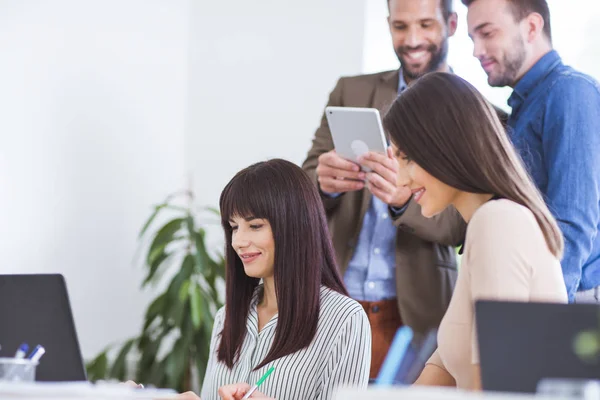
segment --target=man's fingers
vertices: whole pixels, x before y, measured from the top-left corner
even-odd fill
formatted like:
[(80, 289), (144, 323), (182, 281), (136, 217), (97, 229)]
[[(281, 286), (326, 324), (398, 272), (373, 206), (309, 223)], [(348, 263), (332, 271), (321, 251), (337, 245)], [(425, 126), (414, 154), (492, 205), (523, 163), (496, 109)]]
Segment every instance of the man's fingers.
[(324, 176), (326, 177), (319, 177), (318, 179), (321, 190), (325, 192), (332, 193), (343, 193), (345, 192), (359, 190), (364, 188), (364, 182), (360, 181), (344, 180), (337, 179), (330, 177)]
[(378, 162), (374, 162), (368, 159), (365, 159), (360, 163), (364, 166), (369, 168), (376, 173), (386, 180), (391, 183), (395, 183), (397, 179), (397, 172), (395, 169), (391, 169), (387, 168), (387, 166), (382, 164)]
[(366, 178), (366, 174), (361, 171), (352, 171), (341, 169), (335, 168), (328, 165), (323, 164), (318, 166), (316, 171), (318, 176), (321, 177), (325, 176), (335, 178), (342, 178), (358, 180), (363, 180)]
[(390, 157), (390, 152), (389, 154), (389, 149), (387, 154), (384, 154), (376, 152), (369, 152), (363, 155), (361, 158), (364, 159), (382, 164), (388, 168), (393, 169), (394, 167), (393, 163), (394, 159), (394, 157)]
[(357, 172), (360, 171), (360, 167), (355, 163), (345, 159), (341, 157), (333, 150), (323, 154), (319, 158), (319, 163), (327, 165), (334, 168)]
[(368, 189), (371, 193), (374, 196), (378, 198), (383, 202), (387, 204), (389, 204), (391, 200), (391, 197), (389, 193), (384, 190), (382, 190), (374, 185), (370, 182), (367, 185)]
[(392, 195), (396, 189), (395, 185), (392, 184), (388, 181), (376, 173), (369, 173), (367, 179), (370, 185), (374, 186), (379, 189)]

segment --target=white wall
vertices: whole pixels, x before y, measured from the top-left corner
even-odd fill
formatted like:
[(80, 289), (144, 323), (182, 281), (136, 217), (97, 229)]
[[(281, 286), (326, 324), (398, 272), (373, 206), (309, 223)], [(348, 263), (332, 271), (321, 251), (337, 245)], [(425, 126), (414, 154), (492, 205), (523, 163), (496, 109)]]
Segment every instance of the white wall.
[(284, 158), (299, 164), (305, 157), (315, 130), (318, 126), (328, 95), (340, 75), (361, 73), (365, 0), (305, 0), (301, 2), (285, 0), (265, 0), (259, 1), (229, 0), (220, 2), (193, 2), (191, 36), (189, 123), (186, 146), (188, 168), (193, 171), (195, 187), (201, 203), (216, 206), (221, 191), (230, 178), (239, 170), (255, 162), (275, 157)]
[(6, 0), (0, 2), (0, 200), (0, 273), (59, 272), (66, 276), (84, 357), (91, 357), (110, 342), (122, 339), (138, 331), (150, 295), (139, 292), (143, 271), (132, 264), (137, 234), (153, 204), (184, 184), (184, 136), (187, 89), (189, 4), (187, 0), (52, 0)]
[(235, 172), (253, 162), (272, 157), (284, 157), (300, 164), (306, 154), (328, 95), (340, 75), (361, 72), (364, 0), (307, 0), (301, 3), (281, 0), (211, 2), (200, 0), (53, 0), (0, 0), (0, 191), (0, 252), (3, 256), (0, 273), (60, 272), (66, 276), (84, 357), (89, 358), (110, 343), (137, 333), (150, 295), (139, 290), (143, 269), (132, 266), (137, 234), (152, 205), (186, 184), (187, 172), (192, 171), (199, 204), (216, 206), (221, 189)]

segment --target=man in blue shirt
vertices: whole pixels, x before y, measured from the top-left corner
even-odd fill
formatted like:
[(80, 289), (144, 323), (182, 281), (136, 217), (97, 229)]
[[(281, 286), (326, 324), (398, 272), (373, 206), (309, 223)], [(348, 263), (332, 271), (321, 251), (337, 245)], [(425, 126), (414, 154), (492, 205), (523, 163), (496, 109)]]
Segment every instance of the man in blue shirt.
[[(336, 154), (326, 118), (324, 116), (303, 166), (319, 187), (327, 214), (338, 263), (344, 275), (344, 280), (350, 295), (362, 304), (369, 318), (373, 335), (373, 352), (370, 377), (375, 377), (398, 327), (403, 324), (409, 325), (419, 335), (432, 328), (437, 328), (450, 300), (457, 274), (454, 247), (464, 239), (465, 224), (454, 209), (429, 220), (422, 216), (418, 204), (410, 200), (412, 194), (408, 188), (396, 186), (397, 163), (394, 158), (383, 155), (363, 161), (375, 172), (363, 173), (358, 166)], [(401, 69), (374, 74), (340, 78), (329, 99), (329, 106), (368, 107), (378, 108), (382, 115), (402, 91), (413, 81), (430, 71), (450, 71), (447, 63), (448, 39), (456, 30), (456, 15), (452, 10), (452, 0), (389, 0), (389, 26), (395, 51), (401, 64)]]
[(474, 56), (479, 59), (491, 86), (511, 86), (514, 90), (507, 102), (513, 109), (508, 123), (511, 128), (511, 138), (533, 178), (558, 222), (565, 239), (564, 255), (561, 263), (570, 302), (598, 302), (598, 287), (600, 283), (600, 237), (598, 233), (600, 218), (600, 87), (594, 79), (563, 64), (557, 52), (553, 50), (549, 9), (546, 0), (462, 0), (468, 7), (468, 29), (474, 44)]

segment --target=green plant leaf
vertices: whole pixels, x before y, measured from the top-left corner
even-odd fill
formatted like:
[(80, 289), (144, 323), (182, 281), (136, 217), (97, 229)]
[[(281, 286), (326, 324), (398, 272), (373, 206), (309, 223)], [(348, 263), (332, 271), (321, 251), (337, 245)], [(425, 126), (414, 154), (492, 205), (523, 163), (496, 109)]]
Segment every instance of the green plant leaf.
[(179, 271), (172, 280), (167, 291), (166, 297), (167, 295), (168, 306), (165, 315), (169, 317), (171, 322), (176, 326), (180, 325), (185, 313), (185, 306), (188, 302), (182, 302), (179, 297), (182, 285), (191, 278), (194, 268), (194, 257), (190, 254), (188, 254), (183, 261)]
[(164, 330), (154, 338), (145, 335), (144, 340), (140, 340), (138, 347), (138, 350), (141, 356), (137, 364), (136, 378), (138, 382), (144, 382), (157, 384), (156, 380), (152, 378), (153, 371), (156, 366), (161, 364), (157, 357), (163, 340), (169, 333), (171, 330)]
[(216, 257), (218, 257), (216, 261), (217, 266), (216, 271), (217, 275), (224, 280), (225, 278), (225, 259), (223, 255), (220, 254)]
[(114, 362), (110, 371), (110, 376), (124, 382), (127, 374), (127, 356), (135, 343), (136, 339), (134, 338), (127, 341), (122, 347), (117, 357)]
[(196, 366), (198, 370), (198, 377), (200, 386), (202, 386), (203, 382), (206, 373), (207, 361), (203, 361), (209, 359), (211, 333), (212, 331), (212, 326), (210, 326), (208, 336), (204, 330), (198, 331), (195, 337), (194, 342), (196, 346)]
[(154, 237), (149, 249), (149, 254), (151, 254), (155, 249), (163, 247), (173, 240), (175, 233), (179, 231), (182, 227), (183, 222), (185, 221), (184, 218), (174, 218), (163, 225), (158, 231)]
[(147, 265), (152, 265), (161, 255), (165, 254), (165, 249), (169, 242), (166, 242), (156, 247), (149, 251), (148, 254), (146, 261)]
[(203, 304), (202, 297), (201, 288), (194, 284), (191, 289), (190, 298), (190, 310), (192, 323), (195, 329), (199, 329), (201, 324), (202, 310), (202, 302)]
[(166, 295), (165, 292), (154, 299), (148, 308), (145, 315), (145, 321), (143, 327), (143, 331), (145, 331), (149, 328), (153, 321), (157, 319), (164, 311)]
[(168, 254), (163, 252), (153, 259), (152, 263), (148, 265), (149, 269), (148, 274), (142, 284), (142, 287), (144, 287), (148, 284), (154, 281), (161, 266), (170, 258), (172, 254)]
[(157, 206), (156, 205), (153, 212), (146, 222), (144, 224), (139, 234), (138, 233), (138, 238), (141, 238), (146, 232), (160, 211), (162, 209), (168, 205), (166, 204), (161, 204)]
[(187, 280), (182, 283), (179, 293), (179, 301), (183, 303), (183, 302), (187, 301), (187, 300), (190, 295), (190, 290), (189, 292), (191, 281)]
[(148, 274), (142, 284), (142, 288), (154, 280), (161, 265), (170, 258), (171, 254), (165, 251), (167, 246), (176, 240), (180, 239), (179, 237), (174, 235), (182, 228), (183, 218), (176, 218), (169, 221), (162, 226), (156, 234), (148, 250), (146, 262), (149, 268)]
[(179, 338), (175, 343), (172, 351), (166, 357), (165, 372), (167, 376), (169, 384), (171, 385), (179, 391), (183, 391), (183, 381), (184, 371), (187, 364), (187, 358), (185, 353), (186, 349), (185, 343), (183, 339)]
[(94, 382), (106, 379), (108, 370), (108, 363), (107, 352), (105, 351), (101, 353), (94, 359), (86, 365), (86, 368), (89, 381)]
[(184, 279), (190, 279), (193, 275), (194, 277), (194, 266), (195, 260), (193, 256), (193, 255), (188, 253), (184, 259), (182, 263), (181, 269), (181, 273), (183, 274)]

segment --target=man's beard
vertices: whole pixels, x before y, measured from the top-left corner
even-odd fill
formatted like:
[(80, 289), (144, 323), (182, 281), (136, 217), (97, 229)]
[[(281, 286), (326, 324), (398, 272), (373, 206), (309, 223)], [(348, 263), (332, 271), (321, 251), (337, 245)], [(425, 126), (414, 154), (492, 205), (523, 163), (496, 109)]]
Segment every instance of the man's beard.
[(495, 87), (514, 86), (518, 75), (525, 61), (526, 55), (524, 42), (520, 36), (517, 36), (513, 42), (513, 51), (510, 53), (505, 53), (501, 67), (504, 69), (499, 76), (488, 75), (488, 85)]
[[(426, 47), (425, 46), (421, 46), (414, 48), (407, 46), (401, 46), (396, 49), (396, 54), (401, 64), (404, 76), (410, 80), (415, 80), (430, 72), (438, 71), (440, 68), (446, 61), (448, 53), (448, 38), (444, 38), (439, 46), (432, 44)], [(404, 53), (411, 51), (418, 51), (423, 49), (431, 54), (429, 62), (420, 70), (416, 71), (412, 69), (409, 62), (404, 60), (403, 57)]]

